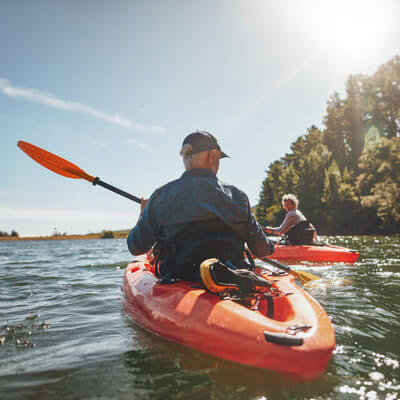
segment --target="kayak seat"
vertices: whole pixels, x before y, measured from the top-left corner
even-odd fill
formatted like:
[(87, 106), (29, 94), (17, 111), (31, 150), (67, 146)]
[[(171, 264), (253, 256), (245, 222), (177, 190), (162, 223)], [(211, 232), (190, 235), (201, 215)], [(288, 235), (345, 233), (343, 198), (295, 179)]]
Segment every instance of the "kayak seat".
[(223, 221), (218, 218), (214, 218), (195, 222), (189, 224), (171, 238), (157, 237), (157, 243), (153, 250), (156, 256), (155, 269), (156, 275), (161, 278), (159, 283), (174, 283), (180, 280), (189, 281), (200, 281), (200, 276), (199, 267), (202, 261), (212, 257), (225, 261), (229, 259), (236, 265), (242, 265), (244, 258), (244, 250), (243, 241)]
[(286, 241), (291, 245), (311, 245), (315, 243), (316, 237), (316, 230), (312, 224), (308, 221), (302, 221), (297, 224), (291, 227), (286, 233)]
[(200, 266), (200, 272), (201, 280), (206, 290), (212, 293), (219, 293), (229, 291), (236, 291), (244, 294), (248, 294), (260, 291), (265, 291), (266, 288), (270, 288), (272, 284), (267, 280), (246, 269), (233, 269), (229, 267), (216, 258), (210, 258), (202, 262)]

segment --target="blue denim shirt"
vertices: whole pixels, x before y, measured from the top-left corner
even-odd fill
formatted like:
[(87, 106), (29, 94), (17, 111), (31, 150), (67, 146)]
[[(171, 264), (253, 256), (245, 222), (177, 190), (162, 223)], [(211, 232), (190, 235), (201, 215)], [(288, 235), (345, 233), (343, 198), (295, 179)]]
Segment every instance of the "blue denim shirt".
[(158, 238), (170, 239), (190, 223), (205, 220), (219, 218), (233, 231), (242, 242), (246, 242), (250, 250), (258, 257), (263, 257), (273, 252), (273, 244), (265, 235), (261, 227), (257, 222), (251, 212), (249, 200), (246, 194), (234, 186), (226, 184), (220, 181), (213, 172), (205, 169), (192, 169), (183, 173), (181, 177), (157, 189), (151, 196), (142, 215), (134, 228), (130, 231), (127, 241), (130, 252), (134, 255), (142, 254), (148, 251), (154, 244)]

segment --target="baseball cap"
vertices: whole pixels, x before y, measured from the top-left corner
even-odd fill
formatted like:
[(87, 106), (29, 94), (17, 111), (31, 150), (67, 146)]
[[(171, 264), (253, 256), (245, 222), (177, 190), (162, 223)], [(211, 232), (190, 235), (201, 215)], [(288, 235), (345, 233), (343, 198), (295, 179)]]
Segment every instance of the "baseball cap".
[(230, 157), (222, 151), (216, 139), (213, 135), (208, 132), (204, 131), (197, 131), (188, 135), (183, 141), (182, 146), (189, 144), (192, 146), (192, 152), (195, 153), (216, 149), (221, 151), (221, 157), (219, 158)]

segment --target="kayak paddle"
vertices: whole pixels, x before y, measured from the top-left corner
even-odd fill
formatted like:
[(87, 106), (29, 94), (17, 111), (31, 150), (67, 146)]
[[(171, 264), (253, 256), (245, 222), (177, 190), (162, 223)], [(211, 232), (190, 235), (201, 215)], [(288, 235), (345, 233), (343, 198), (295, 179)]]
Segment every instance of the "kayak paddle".
[(141, 203), (141, 199), (124, 191), (106, 183), (98, 177), (91, 176), (74, 164), (58, 156), (27, 142), (19, 141), (18, 146), (28, 155), (37, 162), (46, 168), (60, 175), (74, 179), (84, 179), (94, 184), (92, 185), (98, 185), (110, 190), (136, 202), (140, 204)]
[(306, 271), (296, 271), (287, 266), (280, 263), (274, 260), (264, 257), (259, 257), (259, 259), (271, 265), (283, 270), (298, 279), (299, 281), (303, 283), (307, 283), (314, 280), (320, 279), (320, 277), (318, 277)]
[[(279, 263), (277, 261), (269, 259), (270, 258), (260, 258), (261, 260), (270, 264), (271, 265), (283, 270), (292, 275), (296, 278), (303, 283), (307, 283), (313, 280), (321, 279), (318, 277), (308, 272), (304, 271), (297, 271), (293, 270), (287, 266)], [(273, 231), (272, 231), (266, 227), (262, 227), (262, 228), (264, 232), (280, 236), (281, 235), (277, 233)]]

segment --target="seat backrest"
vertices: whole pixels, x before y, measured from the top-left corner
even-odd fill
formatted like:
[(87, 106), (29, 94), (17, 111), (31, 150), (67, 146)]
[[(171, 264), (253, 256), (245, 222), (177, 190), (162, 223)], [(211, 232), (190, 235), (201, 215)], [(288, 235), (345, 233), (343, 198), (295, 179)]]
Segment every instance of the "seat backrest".
[(206, 259), (213, 258), (217, 258), (224, 262), (228, 260), (236, 265), (241, 265), (243, 261), (244, 244), (224, 222), (217, 218), (201, 221), (197, 221), (189, 224), (168, 241), (159, 241), (158, 246), (160, 253), (160, 272), (162, 276), (164, 272), (170, 273), (174, 276), (185, 279), (188, 279), (194, 275), (198, 276), (200, 264)]
[(214, 219), (194, 222), (188, 225), (176, 235), (172, 239), (176, 247), (176, 255), (178, 264), (187, 262), (196, 263), (200, 263), (205, 259), (214, 257), (224, 261), (229, 260), (234, 263), (236, 262), (238, 257), (242, 260), (244, 248), (243, 243), (228, 226), (219, 219)]
[(313, 225), (308, 221), (303, 221), (293, 226), (289, 230), (286, 234), (288, 238), (289, 244), (294, 245), (306, 245), (314, 243), (315, 229)]

